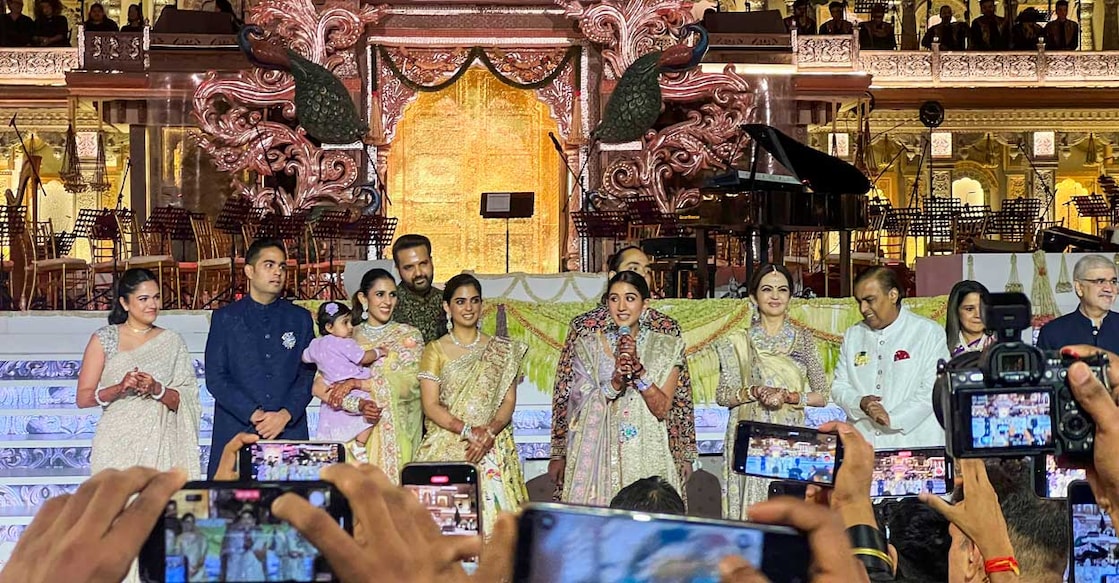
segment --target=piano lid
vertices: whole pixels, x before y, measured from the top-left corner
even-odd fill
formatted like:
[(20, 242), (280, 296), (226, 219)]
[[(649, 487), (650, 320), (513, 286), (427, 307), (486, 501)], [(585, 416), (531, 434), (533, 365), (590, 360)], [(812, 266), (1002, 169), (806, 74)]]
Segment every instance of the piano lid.
[(803, 144), (772, 127), (764, 124), (745, 124), (740, 127), (762, 148), (773, 156), (775, 160), (791, 172), (795, 177), (818, 193), (864, 194), (872, 188), (869, 179), (854, 166), (839, 158), (832, 156)]

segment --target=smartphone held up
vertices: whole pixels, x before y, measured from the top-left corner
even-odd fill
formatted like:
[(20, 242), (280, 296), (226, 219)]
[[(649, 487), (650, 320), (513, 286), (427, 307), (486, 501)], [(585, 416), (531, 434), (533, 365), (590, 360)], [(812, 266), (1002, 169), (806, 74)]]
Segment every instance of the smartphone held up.
[(787, 481), (832, 485), (843, 457), (843, 446), (837, 434), (820, 432), (813, 429), (746, 421), (738, 423), (734, 449), (733, 470), (741, 474)]

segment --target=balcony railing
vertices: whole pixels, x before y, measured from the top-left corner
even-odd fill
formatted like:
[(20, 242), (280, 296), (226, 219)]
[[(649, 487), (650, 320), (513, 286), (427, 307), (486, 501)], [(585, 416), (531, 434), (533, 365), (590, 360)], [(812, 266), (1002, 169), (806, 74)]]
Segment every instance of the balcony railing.
[(79, 51), (75, 48), (0, 48), (0, 84), (15, 85), (65, 85), (65, 72), (78, 67)]
[(799, 71), (865, 72), (873, 76), (873, 84), (877, 86), (1013, 86), (1062, 85), (1119, 86), (1119, 52), (1066, 51), (1048, 52), (1042, 48), (1036, 51), (986, 52), (940, 52), (935, 44), (933, 51), (860, 51), (855, 36), (801, 36), (796, 39), (794, 50), (795, 62)]

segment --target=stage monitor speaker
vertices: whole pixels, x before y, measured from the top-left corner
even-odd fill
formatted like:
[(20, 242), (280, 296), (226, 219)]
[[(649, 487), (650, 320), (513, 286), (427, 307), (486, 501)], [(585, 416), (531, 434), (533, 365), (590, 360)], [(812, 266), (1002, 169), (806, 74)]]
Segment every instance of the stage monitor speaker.
[(1070, 247), (1082, 251), (1103, 251), (1105, 247), (1104, 239), (1085, 233), (1058, 226), (1043, 230), (1040, 234), (1040, 248), (1047, 253), (1061, 253)]

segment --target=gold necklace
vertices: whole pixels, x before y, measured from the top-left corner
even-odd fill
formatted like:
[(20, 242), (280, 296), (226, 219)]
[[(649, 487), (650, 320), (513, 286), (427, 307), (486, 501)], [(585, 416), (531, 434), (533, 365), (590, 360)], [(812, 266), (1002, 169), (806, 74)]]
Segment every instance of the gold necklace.
[(145, 335), (154, 329), (154, 325), (150, 325), (145, 329), (137, 329), (126, 323), (126, 326), (134, 333), (140, 335)]

